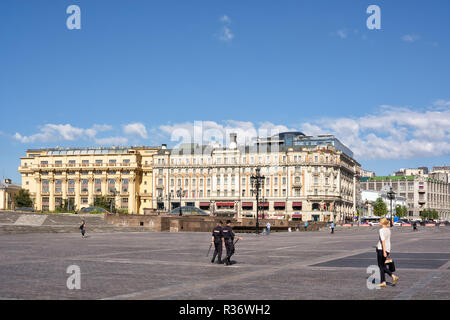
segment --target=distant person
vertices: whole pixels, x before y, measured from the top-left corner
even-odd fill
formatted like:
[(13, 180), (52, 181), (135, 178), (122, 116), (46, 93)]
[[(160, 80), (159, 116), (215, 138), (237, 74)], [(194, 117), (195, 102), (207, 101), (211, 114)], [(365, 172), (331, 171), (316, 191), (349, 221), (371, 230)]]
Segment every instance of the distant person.
[(308, 223), (306, 220), (304, 226), (305, 231), (307, 231)]
[(270, 230), (271, 226), (270, 222), (267, 222), (266, 226), (267, 230), (267, 235), (271, 234), (270, 233)]
[(85, 238), (85, 234), (86, 230), (85, 227), (86, 229), (86, 224), (85, 219), (82, 219), (82, 224), (80, 225), (80, 229), (82, 237), (83, 238)]
[(413, 223), (413, 231), (417, 231), (417, 223), (415, 220)]
[(331, 234), (334, 234), (335, 225), (334, 222), (331, 222), (330, 229), (331, 227)]
[(392, 277), (393, 281), (393, 285), (395, 285), (399, 278), (392, 273), (386, 266), (386, 260), (389, 256), (391, 251), (391, 240), (390, 242), (391, 235), (391, 231), (389, 227), (390, 223), (386, 218), (380, 219), (380, 224), (382, 227), (379, 231), (379, 238), (376, 251), (377, 253), (377, 257), (378, 265), (380, 269), (380, 278), (381, 276), (379, 287), (386, 287), (385, 273)]

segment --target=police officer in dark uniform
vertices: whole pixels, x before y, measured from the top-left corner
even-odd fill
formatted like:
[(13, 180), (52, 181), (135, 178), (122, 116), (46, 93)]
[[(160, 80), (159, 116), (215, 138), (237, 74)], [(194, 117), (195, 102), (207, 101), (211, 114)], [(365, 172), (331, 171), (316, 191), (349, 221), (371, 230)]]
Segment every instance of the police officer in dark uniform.
[(218, 256), (218, 263), (221, 264), (223, 263), (222, 258), (222, 248), (224, 244), (222, 221), (219, 221), (217, 225), (213, 230), (212, 235), (212, 239), (211, 244), (214, 244), (215, 248), (213, 256), (211, 263), (214, 263), (216, 256)]
[(231, 225), (231, 221), (227, 219), (226, 224), (226, 225), (223, 229), (223, 234), (227, 255), (227, 256), (225, 260), (225, 265), (231, 265), (231, 261), (230, 259), (231, 257), (234, 253), (234, 239), (235, 237), (240, 240), (243, 238), (239, 237), (235, 236), (235, 235), (230, 225)]

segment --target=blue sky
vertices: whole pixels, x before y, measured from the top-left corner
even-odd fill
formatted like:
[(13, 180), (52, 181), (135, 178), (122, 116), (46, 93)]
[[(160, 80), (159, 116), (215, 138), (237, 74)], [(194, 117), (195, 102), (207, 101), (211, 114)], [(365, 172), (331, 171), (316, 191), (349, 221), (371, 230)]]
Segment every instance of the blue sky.
[[(248, 135), (261, 129), (295, 129), (310, 134), (333, 133), (353, 150), (362, 166), (381, 175), (406, 167), (450, 165), (450, 18), (450, 4), (447, 0), (421, 1), (361, 1), (357, 0), (301, 1), (206, 0), (176, 1), (75, 0), (43, 1), (1, 0), (0, 5), (0, 105), (3, 120), (0, 131), (0, 174), (20, 182), (18, 171), (19, 159), (28, 148), (61, 146), (140, 145), (175, 144), (172, 133), (192, 129), (195, 121), (206, 121), (204, 127), (222, 130), (236, 130)], [(366, 7), (376, 3), (381, 9), (381, 30), (368, 30)], [(81, 8), (81, 30), (68, 30), (66, 8), (74, 3)]]

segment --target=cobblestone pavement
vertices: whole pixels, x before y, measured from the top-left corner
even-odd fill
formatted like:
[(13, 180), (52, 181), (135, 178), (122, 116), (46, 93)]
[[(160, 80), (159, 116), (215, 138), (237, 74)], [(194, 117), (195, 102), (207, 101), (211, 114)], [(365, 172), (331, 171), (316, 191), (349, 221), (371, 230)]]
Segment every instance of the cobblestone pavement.
[[(418, 232), (396, 226), (392, 233), (392, 256), (395, 260), (400, 281), (397, 285), (377, 290), (369, 290), (366, 284), (368, 276), (367, 267), (376, 264), (375, 246), (377, 241), (377, 228), (338, 229), (333, 235), (327, 231), (311, 232), (273, 233), (269, 236), (243, 235), (244, 240), (238, 242), (233, 266), (224, 266), (210, 263), (212, 252), (206, 257), (210, 239), (210, 233), (93, 233), (83, 240), (79, 234), (16, 234), (0, 235), (0, 299), (232, 299), (253, 300), (276, 299), (450, 299), (450, 227), (422, 227)], [(69, 276), (66, 272), (69, 265), (78, 265), (81, 270), (81, 290), (69, 290), (65, 284)]]

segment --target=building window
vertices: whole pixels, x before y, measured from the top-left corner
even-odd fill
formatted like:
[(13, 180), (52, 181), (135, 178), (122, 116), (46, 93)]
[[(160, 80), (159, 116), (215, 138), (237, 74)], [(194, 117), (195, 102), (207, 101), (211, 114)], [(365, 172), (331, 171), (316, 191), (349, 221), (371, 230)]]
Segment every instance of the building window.
[(129, 183), (129, 179), (122, 179), (122, 191), (123, 193), (127, 193), (128, 191)]
[(94, 189), (95, 187), (95, 192), (101, 192), (101, 179), (95, 179), (95, 184)]
[(43, 181), (42, 179), (42, 192), (44, 193), (48, 193), (49, 191), (49, 180), (44, 179)]
[(82, 179), (81, 182), (82, 182), (81, 185), (81, 192), (88, 192), (88, 179)]
[(55, 193), (61, 193), (62, 191), (62, 180), (57, 179), (56, 181), (55, 179)]

